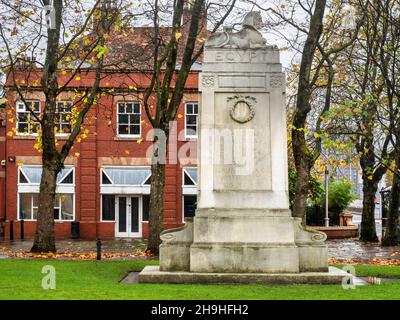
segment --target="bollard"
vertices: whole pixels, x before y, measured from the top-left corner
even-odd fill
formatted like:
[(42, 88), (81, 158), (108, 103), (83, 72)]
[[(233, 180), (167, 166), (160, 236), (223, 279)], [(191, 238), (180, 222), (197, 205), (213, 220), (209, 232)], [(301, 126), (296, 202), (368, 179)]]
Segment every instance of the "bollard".
[(20, 223), (20, 238), (23, 242), (24, 238), (24, 220), (21, 220)]
[(12, 220), (10, 220), (10, 241), (13, 241), (14, 239), (14, 221)]
[(97, 260), (101, 260), (101, 250), (102, 244), (101, 239), (97, 239), (96, 243), (97, 249)]

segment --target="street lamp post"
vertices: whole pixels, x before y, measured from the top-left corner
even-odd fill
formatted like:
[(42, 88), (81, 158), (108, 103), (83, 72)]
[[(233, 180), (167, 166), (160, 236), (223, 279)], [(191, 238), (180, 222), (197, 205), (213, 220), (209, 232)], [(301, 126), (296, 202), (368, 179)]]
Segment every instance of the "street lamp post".
[(326, 168), (325, 173), (325, 226), (328, 227), (329, 227), (330, 222), (329, 221), (329, 200), (328, 198), (329, 194), (329, 170), (330, 169)]

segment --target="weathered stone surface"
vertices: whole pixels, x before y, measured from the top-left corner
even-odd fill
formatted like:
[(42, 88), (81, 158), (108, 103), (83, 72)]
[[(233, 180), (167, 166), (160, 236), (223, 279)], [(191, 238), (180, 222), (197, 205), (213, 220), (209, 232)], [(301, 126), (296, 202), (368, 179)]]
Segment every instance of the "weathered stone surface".
[(190, 271), (190, 247), (193, 242), (193, 224), (191, 221), (187, 221), (185, 227), (172, 230), (162, 233), (161, 238), (164, 241), (160, 247), (160, 269), (163, 271)]
[[(177, 273), (177, 278), (182, 277), (184, 283), (230, 281), (235, 277), (241, 281), (257, 282), (255, 275), (264, 275), (260, 281), (281, 283), (340, 280), (341, 276), (328, 274), (326, 235), (320, 232), (304, 230), (299, 220), (293, 218), (289, 209), (285, 89), (285, 75), (282, 71), (278, 48), (266, 46), (258, 30), (260, 23), (259, 14), (252, 13), (246, 16), (242, 31), (235, 33), (229, 30), (211, 37), (206, 43), (204, 64), (200, 84), (201, 98), (199, 144), (199, 191), (198, 208), (193, 223), (189, 222), (185, 229), (175, 230), (163, 234), (160, 258), (161, 271), (187, 271)], [(148, 276), (139, 279), (160, 279), (164, 276), (172, 282), (172, 273), (156, 272), (154, 277)], [(303, 271), (316, 271), (325, 273), (311, 276), (304, 275)]]
[(139, 274), (139, 283), (182, 284), (334, 284), (338, 285), (342, 284), (343, 279), (353, 277), (345, 271), (339, 269), (330, 267), (328, 272), (323, 273), (319, 272), (293, 273), (269, 273), (209, 273), (175, 272), (161, 272), (157, 266), (148, 266)]
[(245, 49), (254, 48), (262, 48), (266, 46), (266, 42), (259, 31), (263, 27), (263, 23), (261, 15), (259, 12), (249, 12), (246, 16), (243, 22), (243, 26), (242, 30), (236, 33), (232, 33), (232, 28), (225, 27), (223, 33), (217, 33), (210, 36), (206, 43), (206, 47), (215, 47), (220, 48), (224, 47)]
[(263, 273), (267, 272), (272, 273), (299, 273), (299, 258), (298, 249), (295, 245), (275, 244), (266, 245), (264, 244), (250, 244), (239, 242), (238, 243), (220, 244), (211, 243), (209, 244), (202, 244), (196, 243), (191, 247), (190, 254), (190, 271), (196, 273)]

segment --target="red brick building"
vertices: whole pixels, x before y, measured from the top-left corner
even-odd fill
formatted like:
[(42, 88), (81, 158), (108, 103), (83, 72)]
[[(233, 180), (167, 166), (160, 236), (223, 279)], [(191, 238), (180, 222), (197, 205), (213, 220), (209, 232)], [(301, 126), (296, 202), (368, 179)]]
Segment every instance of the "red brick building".
[[(91, 109), (85, 121), (82, 141), (75, 144), (72, 154), (67, 160), (65, 168), (58, 177), (57, 185), (57, 198), (54, 207), (56, 237), (67, 238), (71, 236), (71, 222), (79, 222), (81, 238), (92, 239), (97, 238), (146, 238), (148, 230), (148, 212), (150, 188), (150, 174), (149, 149), (152, 144), (150, 134), (151, 128), (140, 98), (149, 83), (149, 77), (143, 72), (125, 69), (123, 73), (111, 69), (105, 72), (101, 85), (102, 89), (112, 89), (114, 95), (104, 95)], [(38, 133), (28, 124), (30, 116), (18, 95), (13, 89), (12, 82), (9, 78), (6, 85), (7, 99), (6, 118), (0, 129), (0, 158), (1, 162), (0, 177), (0, 215), (6, 222), (5, 235), (9, 235), (10, 221), (13, 221), (15, 238), (19, 237), (20, 223), (24, 220), (25, 238), (34, 237), (41, 170), (41, 154), (35, 148)], [(198, 83), (199, 69), (196, 65), (186, 84), (184, 99), (179, 110), (175, 128), (171, 132), (166, 173), (164, 217), (165, 227), (170, 228), (182, 226), (185, 216), (193, 216), (196, 201), (197, 187), (196, 151), (197, 121), (199, 111), (198, 100)], [(69, 105), (70, 94), (77, 90), (82, 90), (91, 86), (93, 74), (90, 70), (81, 74), (68, 84), (68, 90), (61, 95), (58, 104), (60, 121), (56, 124), (61, 131), (69, 126), (68, 119), (71, 112)], [(44, 106), (44, 95), (33, 87), (24, 97), (39, 114)], [(29, 75), (31, 84), (40, 77), (40, 70)], [(64, 134), (58, 134), (57, 139), (61, 145), (66, 138)], [(132, 86), (136, 89), (134, 95), (129, 91)], [(60, 74), (61, 84), (64, 76)]]

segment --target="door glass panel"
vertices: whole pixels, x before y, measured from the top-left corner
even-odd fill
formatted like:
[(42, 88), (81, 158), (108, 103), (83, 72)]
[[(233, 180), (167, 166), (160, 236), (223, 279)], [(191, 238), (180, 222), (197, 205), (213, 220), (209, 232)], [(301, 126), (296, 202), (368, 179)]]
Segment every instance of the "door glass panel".
[(139, 198), (135, 197), (132, 197), (131, 200), (131, 232), (136, 233), (140, 232), (139, 231)]
[(144, 195), (143, 198), (143, 221), (149, 221), (149, 212), (150, 200), (150, 196), (148, 195)]
[(127, 198), (125, 197), (119, 197), (119, 232), (127, 232), (127, 212), (126, 208), (127, 202)]

